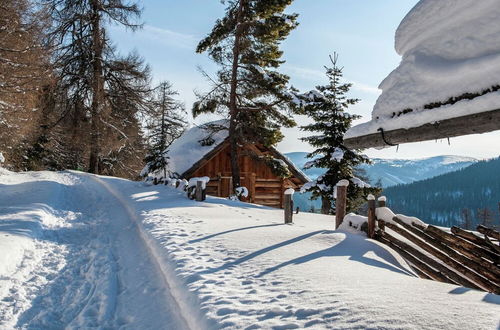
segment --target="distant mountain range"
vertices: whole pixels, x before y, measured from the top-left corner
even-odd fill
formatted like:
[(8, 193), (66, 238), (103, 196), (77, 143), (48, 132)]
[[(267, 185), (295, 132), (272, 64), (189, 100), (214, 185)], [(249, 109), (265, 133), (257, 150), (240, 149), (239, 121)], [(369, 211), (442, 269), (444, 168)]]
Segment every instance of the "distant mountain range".
[[(366, 174), (371, 184), (374, 185), (378, 182), (385, 188), (401, 184), (407, 184), (431, 178), (440, 175), (465, 168), (479, 161), (475, 158), (459, 156), (437, 156), (428, 158), (412, 160), (396, 159), (372, 159), (373, 165), (363, 165), (362, 168), (366, 170)], [(309, 200), (311, 194), (297, 194), (294, 198), (296, 205), (306, 212), (313, 208), (317, 210), (322, 206), (319, 200), (313, 201)], [(293, 152), (285, 154), (298, 167), (302, 169), (306, 162), (311, 159), (306, 158), (308, 152)], [(312, 180), (324, 173), (324, 169), (314, 169), (303, 170)]]
[[(459, 156), (437, 156), (428, 158), (411, 160), (397, 159), (384, 159), (376, 158), (372, 159), (373, 165), (362, 165), (362, 168), (366, 170), (367, 175), (373, 185), (380, 181), (382, 187), (388, 187), (400, 184), (406, 184), (426, 179), (450, 172), (458, 170), (478, 162), (475, 158)], [(306, 162), (311, 160), (306, 158), (307, 152), (293, 152), (286, 154), (299, 168), (303, 168)], [(303, 170), (310, 178), (315, 179), (325, 171), (322, 169), (313, 169)]]

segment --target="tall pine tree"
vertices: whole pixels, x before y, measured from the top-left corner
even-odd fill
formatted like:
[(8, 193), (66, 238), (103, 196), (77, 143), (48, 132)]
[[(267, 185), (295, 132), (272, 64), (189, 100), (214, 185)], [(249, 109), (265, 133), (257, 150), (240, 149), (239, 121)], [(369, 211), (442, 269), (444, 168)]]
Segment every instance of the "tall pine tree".
[(352, 84), (342, 82), (343, 72), (337, 64), (338, 57), (335, 53), (330, 59), (333, 67), (325, 67), (329, 85), (317, 86), (315, 90), (297, 96), (303, 104), (303, 113), (311, 118), (314, 122), (310, 125), (300, 126), (303, 131), (315, 133), (313, 135), (301, 139), (317, 149), (307, 155), (314, 160), (307, 162), (305, 168), (320, 168), (327, 169), (326, 173), (304, 186), (303, 190), (312, 192), (313, 198), (322, 198), (322, 213), (327, 214), (332, 213), (333, 206), (332, 202), (335, 198), (336, 184), (343, 179), (348, 179), (352, 183), (348, 186), (347, 203), (347, 210), (354, 210), (359, 204), (360, 198), (373, 190), (370, 186), (356, 176), (355, 171), (356, 167), (363, 163), (369, 163), (369, 159), (357, 150), (352, 150), (346, 147), (343, 142), (343, 136), (350, 127), (353, 121), (360, 116), (348, 114), (348, 108), (357, 103), (358, 99), (348, 98), (347, 94)]
[(142, 173), (144, 175), (152, 174), (156, 177), (167, 178), (170, 174), (168, 171), (168, 155), (166, 151), (173, 141), (179, 137), (184, 131), (187, 123), (184, 116), (185, 112), (184, 105), (173, 97), (179, 94), (173, 90), (172, 86), (168, 81), (163, 81), (155, 88), (152, 99), (147, 113), (146, 126), (149, 149), (147, 157), (145, 158), (146, 166)]
[(283, 138), (280, 127), (295, 127), (295, 122), (287, 112), (294, 107), (291, 95), (286, 92), (289, 77), (276, 71), (282, 63), (279, 45), (297, 25), (297, 14), (285, 14), (284, 11), (294, 0), (231, 0), (222, 2), (227, 4), (225, 16), (217, 21), (210, 34), (200, 42), (197, 48), (198, 53), (206, 52), (219, 67), (216, 78), (212, 79), (213, 89), (205, 94), (198, 94), (198, 100), (193, 107), (194, 117), (202, 113), (220, 113), (229, 120), (228, 126), (231, 155), (231, 165), (233, 190), (240, 186), (240, 176), (238, 146), (248, 143), (257, 143), (269, 146), (276, 144)]

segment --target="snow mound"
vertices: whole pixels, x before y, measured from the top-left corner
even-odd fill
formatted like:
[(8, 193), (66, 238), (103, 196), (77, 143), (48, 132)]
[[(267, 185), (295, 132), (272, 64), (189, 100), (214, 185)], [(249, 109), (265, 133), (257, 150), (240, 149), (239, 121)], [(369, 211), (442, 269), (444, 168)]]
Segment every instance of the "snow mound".
[[(402, 57), (401, 63), (379, 86), (383, 91), (377, 101), (372, 114), (372, 121), (352, 128), (346, 134), (345, 138), (374, 133), (381, 127), (386, 130), (415, 127), (428, 123), (496, 109), (500, 106), (500, 93), (493, 88), (500, 85), (500, 6), (498, 0), (457, 0), (421, 0), (405, 17), (396, 32), (395, 49)], [(457, 100), (456, 98), (466, 94), (485, 94), (470, 100)], [(431, 104), (448, 104), (430, 109), (423, 108)]]
[(398, 224), (392, 218), (396, 217), (405, 223), (411, 226), (414, 223), (421, 226), (426, 226), (428, 225), (421, 220), (415, 217), (411, 217), (400, 214), (394, 214), (389, 208), (385, 207), (378, 207), (380, 208), (376, 208), (376, 216), (377, 218), (393, 224)]
[(363, 224), (368, 222), (368, 218), (364, 216), (359, 215), (352, 213), (350, 213), (345, 216), (343, 221), (339, 227), (338, 229), (341, 230), (352, 231), (352, 229), (354, 229), (361, 232)]
[(236, 187), (236, 192), (237, 196), (242, 196), (240, 197), (248, 198), (249, 194), (249, 192), (247, 188), (245, 187), (238, 187), (237, 189)]

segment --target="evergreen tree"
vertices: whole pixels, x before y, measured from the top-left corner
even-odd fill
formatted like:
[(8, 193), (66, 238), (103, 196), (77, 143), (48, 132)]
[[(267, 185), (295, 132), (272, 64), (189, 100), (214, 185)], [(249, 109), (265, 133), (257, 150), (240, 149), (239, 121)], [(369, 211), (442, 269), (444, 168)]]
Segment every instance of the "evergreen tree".
[(332, 67), (325, 67), (327, 76), (329, 80), (329, 85), (317, 86), (315, 90), (298, 96), (303, 105), (303, 113), (313, 119), (313, 124), (300, 127), (303, 131), (316, 133), (312, 135), (301, 139), (307, 142), (316, 149), (306, 157), (315, 159), (305, 164), (305, 169), (313, 167), (327, 169), (325, 173), (303, 187), (303, 190), (312, 192), (312, 198), (322, 198), (322, 214), (331, 214), (333, 206), (331, 202), (335, 197), (336, 185), (342, 178), (352, 181), (347, 190), (347, 207), (348, 211), (356, 209), (363, 198), (370, 192), (374, 192), (372, 188), (362, 180), (354, 175), (357, 166), (363, 163), (369, 163), (369, 159), (357, 150), (348, 149), (343, 143), (343, 136), (350, 127), (353, 121), (360, 117), (347, 113), (348, 108), (357, 103), (358, 99), (348, 98), (347, 94), (352, 84), (341, 81), (343, 75), (342, 70), (337, 64), (338, 55), (331, 56)]
[(161, 177), (166, 178), (171, 174), (167, 172), (168, 164), (168, 157), (166, 151), (173, 141), (179, 137), (184, 131), (187, 123), (184, 116), (185, 112), (184, 105), (173, 98), (179, 93), (174, 91), (171, 84), (165, 81), (160, 83), (155, 89), (147, 115), (147, 125), (146, 125), (149, 148), (149, 152), (145, 160), (147, 164), (143, 175), (158, 173)]
[(105, 22), (119, 24), (134, 30), (140, 26), (133, 21), (140, 16), (140, 11), (136, 4), (130, 4), (123, 0), (65, 0), (45, 1), (49, 5), (54, 27), (52, 34), (57, 51), (55, 60), (58, 77), (58, 90), (68, 93), (64, 99), (71, 105), (63, 110), (62, 117), (66, 116), (70, 110), (78, 110), (83, 104), (84, 111), (90, 122), (89, 137), (90, 144), (88, 172), (98, 173), (103, 149), (103, 140), (106, 129), (112, 129), (118, 137), (123, 134), (118, 127), (111, 122), (110, 117), (113, 110), (112, 99), (118, 88), (128, 92), (120, 95), (126, 97), (135, 96), (143, 92), (142, 88), (143, 82), (148, 80), (148, 71), (137, 57), (119, 58), (107, 37)]
[(210, 34), (200, 42), (197, 48), (198, 53), (206, 52), (219, 67), (216, 78), (212, 79), (213, 89), (205, 94), (198, 94), (198, 100), (193, 107), (194, 117), (202, 113), (218, 113), (229, 119), (229, 135), (231, 154), (231, 165), (233, 190), (240, 186), (240, 172), (238, 160), (238, 146), (248, 143), (255, 143), (271, 146), (282, 140), (281, 127), (292, 127), (296, 124), (287, 111), (294, 107), (291, 94), (286, 92), (289, 77), (276, 71), (282, 63), (279, 45), (297, 25), (297, 14), (285, 14), (284, 10), (291, 4), (293, 0), (231, 0), (222, 2), (227, 4), (225, 16), (217, 21)]

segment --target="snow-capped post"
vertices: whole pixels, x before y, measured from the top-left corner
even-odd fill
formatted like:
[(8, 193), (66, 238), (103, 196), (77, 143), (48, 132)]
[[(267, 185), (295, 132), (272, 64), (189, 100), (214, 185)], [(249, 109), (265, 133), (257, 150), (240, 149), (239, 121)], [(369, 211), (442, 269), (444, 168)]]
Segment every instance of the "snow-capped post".
[(375, 230), (375, 221), (376, 223), (375, 209), (376, 205), (375, 204), (375, 197), (371, 194), (370, 193), (367, 197), (368, 203), (368, 237), (370, 238), (374, 238)]
[(285, 224), (288, 224), (293, 222), (293, 196), (294, 192), (295, 192), (293, 188), (288, 188), (284, 193), (284, 216)]
[(336, 220), (335, 229), (339, 228), (346, 214), (347, 198), (347, 188), (349, 184), (349, 180), (343, 179), (338, 182), (336, 186), (337, 188), (335, 208), (336, 212)]
[(378, 199), (378, 207), (386, 207), (386, 197), (384, 196), (380, 196)]

